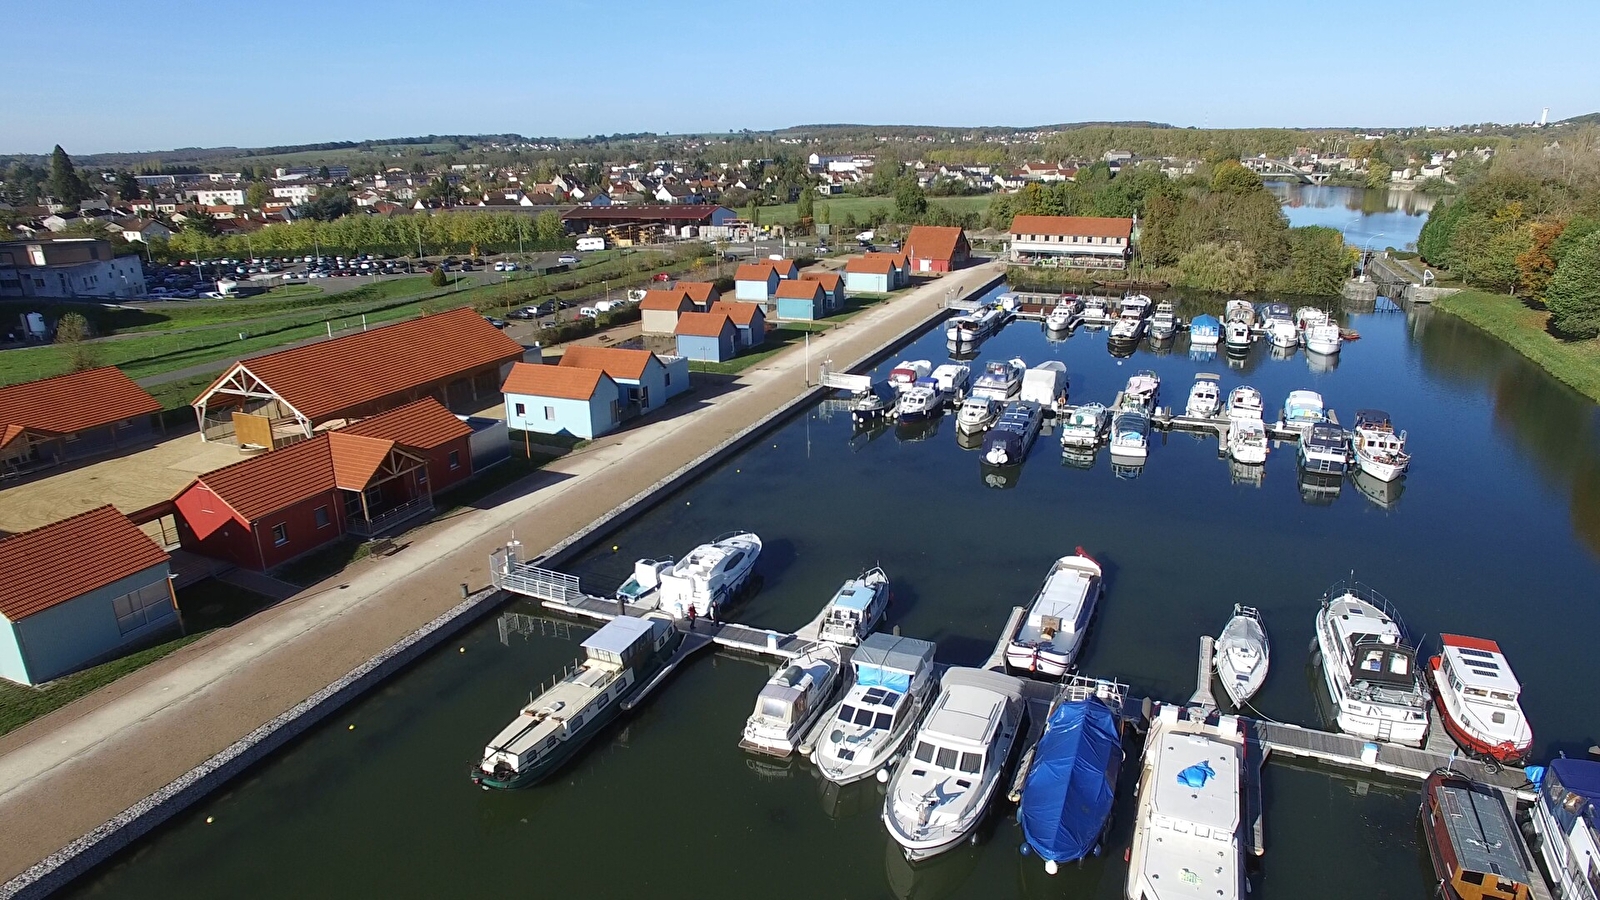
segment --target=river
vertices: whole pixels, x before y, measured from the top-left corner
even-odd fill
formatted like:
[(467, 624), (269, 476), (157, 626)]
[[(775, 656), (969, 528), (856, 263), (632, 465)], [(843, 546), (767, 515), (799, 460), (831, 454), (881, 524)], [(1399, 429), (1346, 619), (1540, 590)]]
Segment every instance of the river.
[[(1211, 439), (1174, 434), (1157, 441), (1139, 478), (1115, 478), (1103, 449), (1091, 469), (1065, 466), (1053, 437), (1042, 437), (1009, 490), (993, 488), (946, 418), (929, 429), (855, 432), (847, 414), (817, 405), (634, 521), (571, 567), (593, 592), (611, 591), (638, 557), (673, 555), (729, 529), (752, 529), (764, 537), (761, 592), (731, 615), (752, 624), (791, 630), (809, 619), (843, 579), (880, 564), (892, 577), (891, 621), (907, 634), (937, 641), (941, 661), (974, 664), (986, 655), (1012, 606), (1028, 602), (1052, 560), (1080, 544), (1106, 564), (1108, 591), (1081, 667), (1163, 698), (1182, 699), (1192, 691), (1198, 636), (1220, 629), (1236, 601), (1262, 608), (1276, 653), (1257, 708), (1277, 720), (1317, 723), (1307, 649), (1319, 594), (1350, 572), (1389, 595), (1421, 636), (1451, 630), (1499, 639), (1521, 678), (1541, 757), (1594, 744), (1600, 707), (1593, 685), (1592, 636), (1600, 626), (1600, 419), (1594, 406), (1491, 338), (1455, 319), (1426, 309), (1343, 315), (1360, 334), (1333, 367), (1313, 367), (1302, 353), (1281, 360), (1259, 345), (1241, 367), (1188, 357), (1182, 336), (1174, 352), (1113, 359), (1100, 332), (1051, 343), (1037, 324), (1016, 322), (983, 346), (978, 357), (1064, 361), (1075, 401), (1109, 401), (1134, 370), (1151, 367), (1163, 377), (1163, 403), (1181, 405), (1196, 371), (1222, 372), (1225, 389), (1247, 380), (1275, 407), (1292, 388), (1318, 389), (1345, 422), (1356, 407), (1384, 407), (1409, 434), (1415, 469), (1397, 491), (1370, 497), (1348, 479), (1332, 494), (1302, 495), (1292, 446), (1278, 447), (1257, 479), (1236, 480)], [(534, 687), (572, 661), (588, 629), (490, 617), (72, 886), (71, 897), (495, 896), (694, 897), (1120, 897), (1132, 819), (1131, 782), (1124, 778), (1110, 854), (1052, 878), (1018, 852), (1020, 831), (1007, 813), (992, 817), (982, 842), (911, 870), (879, 823), (880, 785), (828, 791), (807, 764), (760, 762), (737, 749), (740, 728), (769, 669), (758, 661), (702, 656), (547, 785), (507, 794), (473, 789), (467, 768)], [(1418, 788), (1272, 763), (1266, 768), (1266, 857), (1250, 866), (1255, 898), (1306, 897), (1333, 871), (1344, 897), (1430, 898), (1432, 877), (1415, 821)], [(945, 359), (942, 331), (928, 333), (894, 357)], [(526, 601), (505, 611), (537, 615)]]
[(1322, 226), (1340, 229), (1348, 243), (1356, 247), (1380, 249), (1390, 247), (1402, 250), (1411, 249), (1436, 200), (1432, 196), (1414, 191), (1395, 189), (1378, 190), (1344, 186), (1312, 185), (1270, 180), (1266, 186), (1280, 198), (1291, 227)]

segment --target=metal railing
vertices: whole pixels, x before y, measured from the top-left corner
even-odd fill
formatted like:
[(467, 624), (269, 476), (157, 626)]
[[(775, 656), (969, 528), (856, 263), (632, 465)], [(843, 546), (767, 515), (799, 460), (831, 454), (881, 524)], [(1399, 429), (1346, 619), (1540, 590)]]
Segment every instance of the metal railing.
[(491, 579), (495, 587), (541, 600), (568, 603), (586, 596), (580, 589), (578, 577), (529, 565), (517, 563), (506, 563), (504, 556), (497, 553), (491, 569)]
[(430, 497), (419, 497), (364, 520), (351, 520), (348, 529), (351, 533), (367, 537), (372, 537), (399, 523), (430, 512), (435, 508)]

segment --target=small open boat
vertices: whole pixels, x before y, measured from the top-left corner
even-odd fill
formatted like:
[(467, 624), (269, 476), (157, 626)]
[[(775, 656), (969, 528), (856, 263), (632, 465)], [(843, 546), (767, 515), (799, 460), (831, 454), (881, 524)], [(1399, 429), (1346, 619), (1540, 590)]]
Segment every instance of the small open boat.
[(1224, 690), (1237, 708), (1255, 694), (1261, 686), (1269, 668), (1269, 644), (1260, 612), (1256, 609), (1235, 604), (1232, 617), (1224, 628), (1215, 645), (1215, 668)]

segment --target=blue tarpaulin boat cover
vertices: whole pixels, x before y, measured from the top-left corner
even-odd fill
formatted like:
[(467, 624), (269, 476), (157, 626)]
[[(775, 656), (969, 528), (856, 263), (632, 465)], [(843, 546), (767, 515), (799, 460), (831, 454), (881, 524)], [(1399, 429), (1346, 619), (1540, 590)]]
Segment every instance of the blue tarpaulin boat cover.
[(1180, 771), (1177, 776), (1178, 782), (1188, 787), (1197, 789), (1204, 787), (1207, 781), (1216, 775), (1215, 770), (1209, 765), (1209, 759), (1196, 764), (1189, 766)]
[(1123, 752), (1115, 714), (1100, 700), (1091, 698), (1084, 701), (1061, 703), (1051, 714), (1037, 746), (1023, 788), (1019, 817), (1027, 844), (1044, 859), (1060, 863), (1081, 859), (1095, 848), (1111, 810)]
[(852, 659), (857, 684), (865, 686), (879, 686), (903, 693), (909, 690), (913, 676), (923, 668), (931, 664), (936, 646), (926, 641), (881, 633), (873, 633), (863, 640), (854, 653)]

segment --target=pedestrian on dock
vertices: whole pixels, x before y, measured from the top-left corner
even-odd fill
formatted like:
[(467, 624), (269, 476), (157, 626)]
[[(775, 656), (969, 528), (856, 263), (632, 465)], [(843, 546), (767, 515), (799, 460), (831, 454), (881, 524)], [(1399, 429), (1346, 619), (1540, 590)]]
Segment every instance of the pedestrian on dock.
[(689, 624), (689, 629), (692, 633), (695, 630), (697, 614), (696, 607), (691, 603), (688, 608), (687, 613)]

